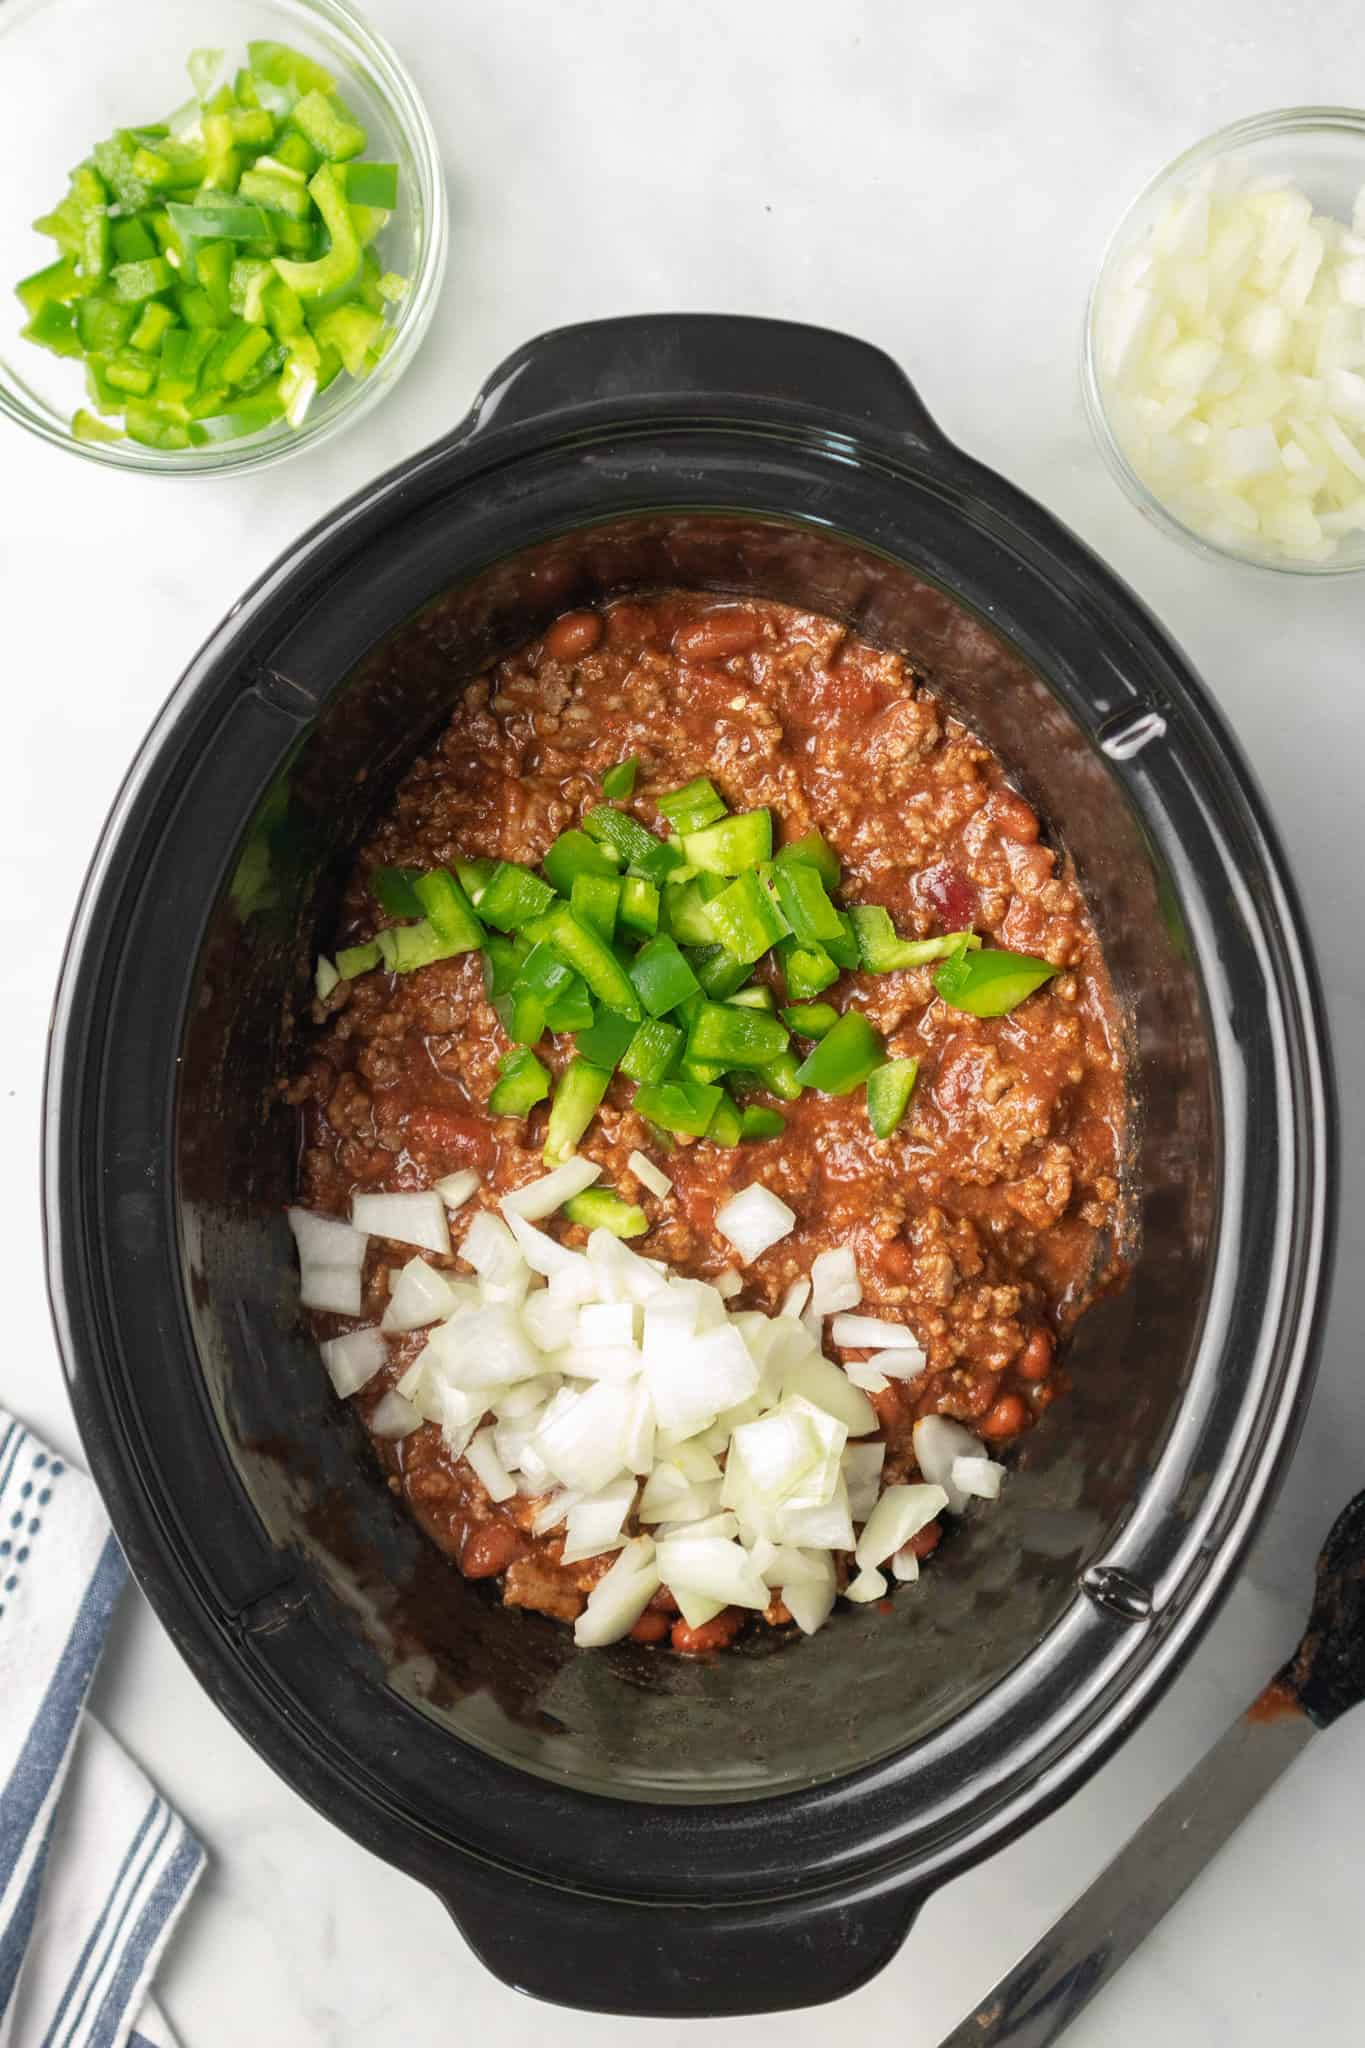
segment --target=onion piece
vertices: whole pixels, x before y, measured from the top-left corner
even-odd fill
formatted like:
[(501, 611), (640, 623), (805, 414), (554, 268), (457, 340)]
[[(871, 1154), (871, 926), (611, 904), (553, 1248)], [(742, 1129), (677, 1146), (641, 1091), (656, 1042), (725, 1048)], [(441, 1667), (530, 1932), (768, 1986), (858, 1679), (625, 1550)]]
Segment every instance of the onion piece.
[(599, 1555), (625, 1541), (622, 1530), (635, 1498), (637, 1483), (633, 1476), (625, 1475), (595, 1493), (575, 1500), (567, 1512), (567, 1531), (561, 1561), (566, 1565)]
[(811, 1305), (817, 1315), (821, 1317), (856, 1308), (862, 1300), (863, 1291), (852, 1248), (839, 1246), (818, 1254), (811, 1267)]
[(881, 1599), (886, 1594), (886, 1581), (881, 1571), (868, 1567), (859, 1572), (844, 1588), (844, 1597), (856, 1603), (866, 1603)]
[(319, 1347), (323, 1363), (337, 1395), (346, 1400), (367, 1383), (388, 1361), (388, 1347), (378, 1327), (368, 1327), (322, 1342)]
[(797, 1221), (795, 1213), (787, 1204), (760, 1183), (754, 1183), (737, 1194), (715, 1212), (714, 1226), (734, 1247), (742, 1264), (751, 1263), (792, 1231)]
[(683, 1620), (690, 1628), (700, 1628), (724, 1610), (725, 1602), (695, 1593), (686, 1588), (674, 1589), (674, 1596)]
[(561, 1244), (512, 1212), (507, 1218), (507, 1226), (523, 1259), (533, 1272), (549, 1280), (556, 1299), (562, 1302), (579, 1304), (597, 1299), (598, 1283), (596, 1275), (585, 1255)]
[(839, 1419), (851, 1436), (868, 1435), (879, 1427), (877, 1414), (866, 1394), (852, 1384), (843, 1370), (821, 1355), (810, 1353), (797, 1364), (787, 1369), (782, 1376), (783, 1396), (798, 1395)]
[(587, 1494), (597, 1493), (625, 1469), (631, 1415), (629, 1394), (625, 1387), (600, 1380), (564, 1402), (563, 1394), (556, 1397), (532, 1444), (545, 1464), (563, 1484)]
[(381, 1322), (381, 1328), (387, 1332), (405, 1333), (424, 1327), (450, 1314), (459, 1303), (459, 1297), (443, 1274), (419, 1256), (413, 1258), (399, 1273)]
[(893, 1577), (900, 1583), (915, 1583), (920, 1577), (920, 1562), (910, 1545), (895, 1553), (890, 1562)]
[(451, 1247), (445, 1204), (433, 1189), (421, 1192), (357, 1194), (352, 1199), (352, 1225), (358, 1230), (445, 1255), (449, 1254)]
[(318, 1267), (360, 1270), (363, 1265), (368, 1241), (367, 1234), (342, 1220), (296, 1206), (286, 1209), (286, 1216), (295, 1239), (300, 1264)]
[(498, 1502), (511, 1498), (517, 1489), (497, 1452), (494, 1429), (480, 1429), (471, 1439), (464, 1454), (468, 1463), (485, 1488), (491, 1500)]
[(916, 1459), (924, 1479), (944, 1489), (948, 1511), (960, 1515), (966, 1507), (967, 1494), (953, 1480), (953, 1464), (958, 1457), (981, 1458), (985, 1456), (983, 1445), (963, 1424), (938, 1414), (919, 1418), (913, 1428), (913, 1445)]
[(830, 1499), (822, 1505), (802, 1508), (784, 1507), (777, 1518), (777, 1541), (805, 1548), (832, 1550), (853, 1550), (855, 1543), (847, 1490), (841, 1474)]
[(717, 1275), (713, 1284), (717, 1293), (726, 1301), (732, 1299), (743, 1291), (744, 1282), (741, 1275), (733, 1268), (727, 1268)]
[(782, 1598), (794, 1620), (805, 1634), (813, 1636), (827, 1620), (835, 1604), (837, 1584), (833, 1561), (826, 1554), (823, 1572), (819, 1581), (802, 1579), (788, 1581), (782, 1585)]
[(659, 1574), (654, 1558), (654, 1540), (641, 1536), (626, 1545), (611, 1568), (590, 1592), (585, 1610), (574, 1624), (575, 1643), (582, 1648), (601, 1647), (626, 1635), (638, 1620), (659, 1587)]
[(733, 1539), (738, 1536), (738, 1520), (731, 1511), (723, 1511), (690, 1521), (666, 1521), (657, 1527), (656, 1540), (673, 1536), (706, 1537)]
[(812, 1285), (810, 1280), (799, 1275), (791, 1282), (784, 1295), (778, 1311), (780, 1317), (796, 1320), (801, 1317), (811, 1299)]
[(919, 1377), (926, 1369), (927, 1359), (922, 1349), (905, 1347), (876, 1353), (864, 1362), (865, 1370), (879, 1372), (892, 1379), (908, 1380)]
[(661, 1582), (677, 1595), (682, 1590), (703, 1595), (726, 1605), (738, 1605), (762, 1610), (768, 1605), (770, 1593), (743, 1547), (737, 1541), (683, 1535), (658, 1541), (656, 1559)]
[(942, 1486), (935, 1484), (894, 1485), (884, 1491), (864, 1526), (855, 1548), (855, 1559), (861, 1570), (877, 1566), (905, 1545), (948, 1506), (948, 1494)]
[(593, 1185), (601, 1175), (602, 1166), (575, 1154), (551, 1172), (502, 1197), (501, 1207), (507, 1216), (516, 1215), (527, 1221), (536, 1221), (552, 1215), (566, 1202)]
[[(869, 1361), (850, 1360), (845, 1363), (844, 1370), (850, 1382), (856, 1387), (868, 1394), (882, 1392), (890, 1385), (890, 1378)], [(896, 1354), (903, 1357), (908, 1354)]]
[(913, 1332), (905, 1325), (876, 1318), (849, 1314), (835, 1315), (830, 1330), (832, 1342), (841, 1347), (875, 1350), (920, 1350), (919, 1343)]
[(666, 1350), (661, 1346), (645, 1349), (645, 1372), (659, 1427), (681, 1439), (707, 1427), (721, 1411), (744, 1399), (757, 1388), (759, 1373), (739, 1333), (729, 1326), (678, 1340)]
[(585, 1256), (596, 1273), (598, 1299), (610, 1301), (628, 1300), (646, 1304), (665, 1294), (672, 1283), (653, 1264), (634, 1252), (618, 1238), (604, 1229), (598, 1228), (590, 1232)]
[(458, 1210), (470, 1199), (480, 1186), (480, 1176), (476, 1171), (466, 1169), (454, 1172), (435, 1183), (435, 1190), (449, 1210)]
[(361, 1313), (363, 1305), (362, 1273), (359, 1267), (320, 1266), (306, 1261), (300, 1265), (299, 1288), (300, 1303), (304, 1308), (343, 1315), (355, 1316)]
[(674, 1183), (655, 1163), (639, 1150), (633, 1150), (628, 1156), (627, 1164), (641, 1184), (658, 1199), (663, 1199), (673, 1192)]
[(423, 1417), (416, 1407), (395, 1390), (391, 1390), (382, 1397), (369, 1417), (368, 1427), (374, 1435), (387, 1440), (402, 1439), (423, 1425)]
[(584, 1305), (578, 1311), (575, 1342), (579, 1347), (635, 1347), (637, 1335), (638, 1311), (634, 1303), (597, 1303)]
[(960, 1455), (954, 1458), (951, 1470), (951, 1484), (964, 1495), (993, 1501), (999, 1497), (1004, 1477), (1004, 1467), (985, 1456)]
[(535, 1536), (545, 1535), (565, 1521), (569, 1511), (582, 1496), (570, 1489), (560, 1489), (550, 1496), (532, 1518), (531, 1533)]
[(865, 1523), (875, 1508), (880, 1489), (886, 1449), (885, 1443), (850, 1444), (844, 1449), (841, 1464), (849, 1499), (850, 1514), (855, 1524)]

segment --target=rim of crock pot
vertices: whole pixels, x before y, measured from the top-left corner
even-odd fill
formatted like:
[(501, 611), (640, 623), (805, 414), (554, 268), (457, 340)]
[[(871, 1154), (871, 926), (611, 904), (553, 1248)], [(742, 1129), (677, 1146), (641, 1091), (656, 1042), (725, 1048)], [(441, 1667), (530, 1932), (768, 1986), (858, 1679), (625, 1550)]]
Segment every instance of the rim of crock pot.
[[(728, 1803), (670, 1804), (661, 1855), (622, 1860), (621, 1834), (639, 1842), (656, 1803), (589, 1792), (500, 1761), (451, 1734), (473, 1777), (531, 1790), (539, 1835), (553, 1805), (572, 1821), (611, 1805), (611, 1871), (539, 1865), (533, 1875), (611, 1896), (623, 1881), (655, 1898), (847, 1889), (893, 1868), (931, 1885), (1053, 1807), (1107, 1754), (1175, 1672), (1242, 1555), (1298, 1419), (1315, 1341), (1331, 1247), (1333, 1155), (1325, 1023), (1298, 910), (1258, 794), (1201, 686), (1132, 594), (1032, 500), (946, 443), (914, 445), (835, 413), (747, 401), (712, 412), (683, 400), (634, 414), (605, 400), (563, 418), (456, 435), (377, 482), (315, 528), (247, 594), (197, 657), (143, 746), (110, 816), (73, 929), (54, 1016), (45, 1170), (50, 1282), (61, 1347), (83, 1436), (133, 1562), (183, 1652), (243, 1731), (335, 1820), (435, 1885), (457, 1851), (502, 1862), (485, 1844), (437, 1835), (426, 1817), (404, 1809), (355, 1754), (297, 1726), (299, 1702), (283, 1697), (167, 1538), (173, 1518), (165, 1481), (143, 1467), (131, 1416), (114, 1413), (81, 1367), (99, 1320), (112, 1332), (109, 1296), (97, 1303), (86, 1247), (67, 1235), (62, 1210), (77, 1203), (63, 1152), (90, 1059), (111, 1028), (77, 1000), (105, 964), (111, 927), (100, 906), (123, 887), (134, 842), (147, 837), (146, 809), (173, 776), (191, 741), (243, 686), (255, 649), (274, 643), (373, 530), (501, 470), (571, 460), (608, 439), (636, 452), (688, 435), (736, 437), (812, 461), (878, 471), (899, 488), (934, 489), (987, 541), (1009, 553), (1082, 618), (1103, 601), (1104, 627), (1158, 675), (1187, 756), (1185, 767), (1226, 882), (1238, 875), (1229, 840), (1250, 841), (1243, 916), (1256, 944), (1277, 1038), (1275, 1121), (1290, 1141), (1275, 1220), (1278, 1249), (1259, 1340), (1234, 1402), (1240, 1425), (1175, 1537), (1173, 1471), (1188, 1464), (1201, 1428), (1200, 1403), (1182, 1404), (1135, 1514), (1108, 1549), (1104, 1562), (1140, 1572), (1154, 1596), (1151, 1620), (1132, 1628), (1099, 1611), (1083, 1592), (1017, 1666), (946, 1727), (843, 1778)], [(1002, 630), (952, 565), (921, 546), (897, 550), (869, 533), (864, 519), (813, 520), (756, 500), (752, 474), (731, 498), (660, 493), (616, 499), (611, 512), (735, 510), (792, 525), (820, 525), (900, 559)], [(1174, 870), (1202, 973), (1218, 964), (1213, 929), (1152, 792), (1156, 761), (1108, 762)], [(947, 1754), (1027, 1720), (1027, 1729), (983, 1752), (983, 1770), (898, 1813), (910, 1758), (921, 1794)], [(1056, 689), (1057, 663), (1012, 622), (1005, 635)], [(1225, 1021), (1210, 1003), (1221, 1090), (1238, 1062)], [(1213, 1268), (1223, 1291), (1217, 1314), (1230, 1317), (1226, 1212)], [(518, 547), (554, 531), (540, 514)], [(801, 1870), (780, 1851), (799, 1829)], [(848, 1808), (857, 1803), (867, 1824), (850, 1832)], [(679, 1872), (678, 1835), (687, 1835), (688, 1870)], [(296, 724), (280, 737), (280, 753), (299, 737)], [(837, 1809), (837, 1832), (816, 1824)], [(173, 1172), (161, 1195), (174, 1203)]]

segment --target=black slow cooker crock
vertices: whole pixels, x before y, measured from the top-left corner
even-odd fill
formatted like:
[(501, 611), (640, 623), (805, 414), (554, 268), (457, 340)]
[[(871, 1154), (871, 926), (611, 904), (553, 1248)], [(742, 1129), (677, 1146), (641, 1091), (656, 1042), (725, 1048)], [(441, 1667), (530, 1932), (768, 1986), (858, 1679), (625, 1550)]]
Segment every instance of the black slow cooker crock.
[[(840, 335), (767, 321), (661, 316), (552, 333), (503, 364), (457, 431), (330, 514), (238, 603), (171, 696), (124, 784), (83, 894), (56, 1005), (49, 1075), (46, 1198), (52, 1304), (85, 1447), (136, 1575), (189, 1662), (251, 1743), (339, 1826), (440, 1894), (477, 1952), (506, 1982), (566, 2003), (627, 2013), (724, 2014), (809, 2004), (850, 1990), (892, 1956), (929, 1892), (1060, 1802), (1136, 1724), (1207, 1624), (1265, 1506), (1306, 1398), (1330, 1246), (1333, 1124), (1323, 1015), (1299, 911), (1263, 807), (1234, 744), (1184, 660), (1126, 588), (1041, 508), (947, 442), (889, 359)], [(1024, 1442), (1000, 1506), (970, 1516), (892, 1612), (841, 1611), (819, 1636), (694, 1663), (630, 1644), (579, 1656), (567, 1631), (461, 1580), (393, 1503), (349, 1413), (333, 1401), (300, 1316), (287, 1227), (296, 1127), (276, 1088), (353, 846), (472, 674), (565, 608), (668, 583), (766, 595), (841, 615), (872, 641), (902, 650), (1002, 757), (1078, 870), (1103, 934), (1130, 1032), (1134, 1120), (1132, 1281), (1084, 1319), (1068, 1359), (1074, 1389)]]

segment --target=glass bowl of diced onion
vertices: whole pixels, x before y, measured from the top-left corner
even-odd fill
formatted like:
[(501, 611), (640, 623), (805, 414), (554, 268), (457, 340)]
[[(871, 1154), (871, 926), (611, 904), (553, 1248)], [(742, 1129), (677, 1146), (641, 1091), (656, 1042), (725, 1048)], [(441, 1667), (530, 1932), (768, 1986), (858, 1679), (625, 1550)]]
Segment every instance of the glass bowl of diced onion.
[(1084, 336), (1083, 387), (1089, 420), (1107, 464), (1134, 502), (1154, 523), (1207, 551), (1283, 572), (1333, 575), (1365, 568), (1365, 111), (1325, 107), (1274, 111), (1237, 122), (1190, 149), (1150, 184), (1122, 219), (1108, 247), (1091, 297)]
[[(114, 7), (105, 0), (6, 0), (0, 7), (0, 402), (0, 434), (6, 419), (87, 460), (145, 473), (182, 475), (254, 469), (327, 438), (372, 409), (403, 374), (429, 325), (444, 270), (447, 233), (446, 201), (438, 145), (415, 86), (396, 53), (342, 0), (145, 0)], [(186, 63), (194, 50), (221, 49), (229, 80), (253, 42), (281, 44), (322, 66), (335, 79), (335, 92), (366, 132), (364, 155), (397, 169), (396, 200), (374, 245), (386, 271), (403, 284), (401, 300), (385, 309), (386, 345), (363, 375), (339, 374), (290, 419), (281, 418), (250, 432), (181, 449), (149, 447), (131, 438), (85, 439), (72, 432), (73, 415), (90, 407), (82, 363), (48, 352), (20, 335), (27, 316), (13, 287), (58, 253), (31, 225), (57, 205), (73, 170), (101, 137), (166, 118), (193, 96)]]

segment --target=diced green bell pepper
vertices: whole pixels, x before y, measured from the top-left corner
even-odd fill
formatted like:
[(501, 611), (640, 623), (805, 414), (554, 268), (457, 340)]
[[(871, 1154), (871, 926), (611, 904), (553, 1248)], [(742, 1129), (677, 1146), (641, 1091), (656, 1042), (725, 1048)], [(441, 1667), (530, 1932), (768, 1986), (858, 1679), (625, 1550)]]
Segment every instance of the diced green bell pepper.
[(743, 1127), (740, 1111), (731, 1096), (722, 1088), (720, 1092), (721, 1099), (717, 1105), (705, 1135), (708, 1141), (726, 1148), (733, 1148), (741, 1142)]
[(775, 1013), (777, 1007), (772, 991), (767, 985), (755, 982), (746, 985), (724, 999), (729, 1006)]
[(175, 313), (163, 301), (155, 300), (146, 304), (129, 338), (130, 347), (145, 353), (153, 353), (160, 348), (166, 335), (175, 323)]
[(949, 1007), (983, 1018), (1007, 1014), (1060, 971), (1045, 960), (1000, 949), (963, 952), (943, 964), (932, 977), (938, 994)]
[(574, 828), (559, 835), (546, 852), (542, 864), (545, 874), (555, 889), (563, 896), (570, 897), (575, 879), (581, 874), (617, 878), (619, 863), (613, 850), (598, 843), (584, 832)]
[(839, 1013), (832, 1004), (801, 1002), (782, 1008), (781, 1017), (796, 1034), (817, 1041), (824, 1038), (838, 1020)]
[(875, 1135), (883, 1139), (889, 1137), (899, 1125), (905, 1113), (915, 1086), (919, 1063), (915, 1057), (889, 1061), (876, 1068), (867, 1078), (866, 1096), (869, 1119)]
[(528, 868), (514, 863), (499, 862), (479, 901), (478, 913), (483, 922), (490, 923), (505, 931), (519, 930), (533, 919), (546, 914), (554, 900), (554, 891)]
[(716, 1086), (684, 1081), (666, 1081), (637, 1087), (632, 1105), (642, 1117), (671, 1134), (698, 1137), (704, 1136), (721, 1100), (722, 1091)]
[(641, 1006), (628, 972), (611, 948), (597, 932), (577, 919), (569, 905), (561, 905), (554, 915), (553, 944), (565, 962), (579, 974), (599, 1002), (636, 1022), (641, 1021)]
[(813, 867), (819, 875), (826, 889), (832, 891), (839, 887), (842, 871), (838, 858), (819, 830), (814, 830), (780, 848), (775, 857), (778, 864), (799, 864)]
[(623, 928), (635, 934), (650, 936), (657, 931), (660, 919), (660, 891), (654, 882), (636, 875), (627, 875), (623, 880), (619, 911), (619, 920)]
[(679, 836), (694, 833), (726, 816), (727, 807), (708, 777), (701, 776), (660, 798), (657, 807)]
[(715, 933), (726, 950), (737, 960), (749, 966), (789, 932), (787, 922), (759, 881), (758, 877), (751, 869), (742, 873), (706, 907)]
[(472, 905), (460, 884), (447, 868), (438, 868), (417, 877), (412, 884), (413, 893), (431, 925), (452, 954), (482, 949), (486, 935)]
[(414, 924), (389, 927), (379, 933), (376, 938), (386, 965), (395, 973), (411, 972), (447, 957), (447, 948), (426, 919)]
[(322, 91), (313, 90), (304, 94), (293, 107), (290, 116), (291, 123), (321, 156), (336, 164), (358, 156), (366, 146), (366, 133), (339, 102)]
[(681, 884), (671, 883), (665, 888), (661, 915), (666, 927), (682, 945), (709, 946), (716, 943), (717, 933), (709, 915), (709, 902), (725, 891), (724, 878), (704, 872)]
[(603, 803), (588, 811), (583, 820), (584, 830), (601, 844), (610, 845), (635, 873), (657, 883), (662, 882), (673, 868), (681, 864), (681, 856), (675, 847), (658, 839), (628, 813)]
[(803, 1091), (803, 1085), (799, 1077), (800, 1070), (796, 1056), (789, 1048), (761, 1071), (760, 1079), (763, 1087), (769, 1092), (784, 1100), (797, 1100)]
[(122, 303), (139, 304), (170, 288), (175, 280), (169, 265), (164, 258), (158, 256), (139, 261), (116, 263), (109, 274), (116, 299)]
[(580, 1056), (570, 1061), (555, 1090), (543, 1154), (546, 1166), (554, 1167), (573, 1155), (579, 1140), (586, 1131), (605, 1094), (611, 1078), (609, 1071), (594, 1066)]
[(857, 937), (862, 965), (870, 972), (888, 972), (920, 965), (936, 960), (951, 959), (965, 950), (979, 948), (980, 942), (969, 932), (959, 932), (924, 940), (903, 940), (897, 935), (890, 914), (881, 906), (861, 905), (853, 907), (849, 914)]
[(778, 906), (796, 938), (811, 945), (824, 945), (831, 939), (838, 941), (843, 935), (838, 910), (830, 900), (819, 872), (812, 865), (789, 861), (773, 864), (768, 873)]
[(741, 1113), (741, 1138), (745, 1141), (761, 1141), (781, 1136), (785, 1131), (785, 1120), (779, 1112), (766, 1105), (751, 1103), (745, 1105)]
[(884, 1060), (884, 1047), (880, 1037), (860, 1011), (851, 1010), (844, 1013), (823, 1039), (816, 1044), (796, 1073), (797, 1082), (825, 1094), (844, 1095), (860, 1085)]
[(369, 885), (372, 894), (383, 910), (390, 916), (404, 918), (419, 918), (424, 915), (423, 906), (415, 891), (414, 885), (421, 871), (414, 868), (379, 865), (370, 870)]
[(617, 801), (628, 799), (633, 793), (639, 764), (637, 756), (631, 756), (608, 769), (602, 777), (602, 788), (604, 796), (610, 800)]
[(689, 951), (689, 961), (704, 994), (716, 1001), (722, 1001), (741, 987), (749, 979), (750, 963), (738, 960), (720, 944), (707, 949)]
[(361, 248), (344, 195), (343, 173), (337, 166), (325, 162), (310, 180), (308, 188), (332, 241), (326, 253), (308, 263), (277, 256), (273, 259), (278, 274), (303, 302), (312, 302), (351, 283), (360, 266)]
[(577, 1052), (593, 1065), (610, 1071), (616, 1067), (634, 1040), (638, 1027), (637, 1023), (612, 1010), (604, 1009), (597, 1016), (591, 1025), (578, 1031), (575, 1040)]
[(86, 351), (76, 328), (72, 307), (51, 301), (43, 305), (21, 329), (22, 336), (60, 356), (80, 359)]
[(398, 167), (393, 163), (350, 161), (346, 167), (346, 196), (349, 204), (376, 207), (391, 211), (397, 205), (398, 191)]
[(788, 1030), (775, 1016), (726, 1003), (706, 1002), (691, 1021), (686, 1052), (690, 1060), (719, 1064), (724, 1068), (764, 1069), (787, 1048)]
[(580, 921), (592, 927), (609, 943), (614, 938), (623, 885), (621, 879), (597, 873), (580, 873), (574, 876), (570, 893), (571, 908)]
[(573, 971), (564, 961), (547, 938), (535, 943), (523, 963), (515, 987), (528, 990), (547, 1005), (570, 987), (574, 977)]
[(594, 1009), (588, 989), (579, 976), (573, 975), (568, 987), (555, 996), (546, 1009), (546, 1023), (549, 1030), (557, 1034), (576, 1034), (591, 1028), (594, 1021)]
[(353, 946), (339, 949), (335, 957), (338, 972), (342, 979), (350, 980), (378, 966), (383, 955), (378, 941), (369, 941)]
[(551, 1077), (549, 1071), (529, 1048), (517, 1046), (499, 1061), (499, 1079), (489, 1096), (488, 1108), (490, 1115), (524, 1117), (551, 1092)]
[(29, 316), (34, 317), (49, 303), (68, 304), (89, 290), (89, 284), (69, 258), (62, 257), (21, 281), (16, 287), (16, 294)]
[(840, 969), (823, 946), (804, 944), (793, 938), (779, 944), (777, 950), (788, 995), (795, 1002), (805, 1002), (838, 979)]
[(461, 885), (473, 905), (478, 908), (484, 892), (498, 865), (494, 860), (486, 858), (467, 858), (456, 856), (454, 864), (456, 873)]
[(496, 933), (486, 935), (482, 965), (485, 989), (490, 1001), (495, 1001), (509, 993), (517, 981), (523, 963), (531, 948), (519, 938), (506, 938)]
[(638, 1237), (649, 1230), (649, 1221), (645, 1211), (610, 1190), (590, 1188), (571, 1198), (564, 1204), (563, 1213), (570, 1222), (588, 1230), (604, 1229), (614, 1236), (624, 1239)]
[(772, 818), (766, 808), (723, 818), (682, 838), (682, 858), (690, 865), (705, 871), (738, 877), (772, 857)]
[(646, 942), (629, 968), (630, 977), (644, 1009), (652, 1018), (662, 1016), (699, 991), (700, 983), (673, 938), (663, 933)]
[(544, 1036), (547, 1026), (547, 1009), (545, 999), (520, 985), (514, 985), (511, 991), (494, 999), (493, 1006), (506, 1035), (516, 1046), (534, 1046)]
[(669, 1074), (682, 1046), (684, 1035), (681, 1029), (659, 1018), (648, 1018), (639, 1026), (619, 1063), (622, 1073), (634, 1081), (647, 1084), (660, 1082)]

